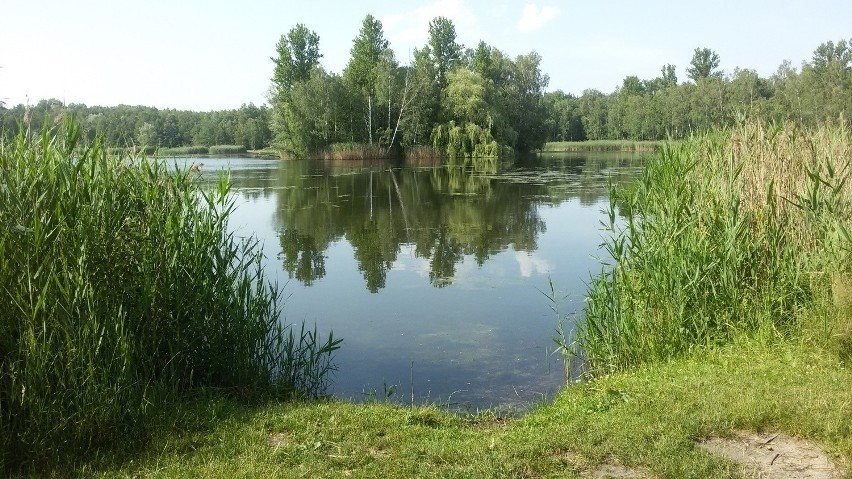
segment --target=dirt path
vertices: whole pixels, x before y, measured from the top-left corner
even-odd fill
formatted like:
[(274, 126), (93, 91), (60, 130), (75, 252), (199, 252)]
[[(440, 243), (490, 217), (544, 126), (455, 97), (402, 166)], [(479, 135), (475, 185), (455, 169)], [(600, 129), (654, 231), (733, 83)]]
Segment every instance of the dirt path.
[(818, 447), (811, 442), (776, 433), (761, 434), (739, 430), (734, 436), (725, 438), (715, 437), (698, 445), (712, 453), (726, 457), (742, 465), (748, 477), (764, 479), (840, 479), (844, 472)]

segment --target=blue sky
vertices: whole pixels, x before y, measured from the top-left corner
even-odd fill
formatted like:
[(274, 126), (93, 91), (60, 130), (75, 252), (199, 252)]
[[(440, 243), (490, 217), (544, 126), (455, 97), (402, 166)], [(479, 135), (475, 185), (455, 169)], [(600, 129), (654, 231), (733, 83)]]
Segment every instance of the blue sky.
[(371, 13), (383, 22), (386, 37), (402, 63), (408, 63), (411, 50), (425, 44), (429, 19), (442, 14), (455, 22), (460, 43), (472, 47), (481, 39), (513, 56), (535, 50), (543, 57), (542, 70), (551, 77), (549, 89), (579, 94), (588, 87), (610, 92), (629, 74), (645, 79), (657, 76), (663, 63), (675, 64), (681, 82), (695, 47), (709, 47), (721, 55), (721, 68), (730, 73), (736, 67), (756, 69), (763, 77), (772, 74), (785, 58), (798, 68), (821, 42), (852, 38), (852, 0), (769, 1), (569, 1), (537, 0), (530, 2), (471, 0), (392, 1), (186, 0), (78, 0), (8, 0), (0, 11), (0, 99), (10, 105), (52, 97), (71, 103), (94, 105), (136, 104), (203, 111), (238, 107), (244, 103), (264, 104), (272, 70), (271, 58), (278, 38), (299, 22), (319, 33), (323, 65), (330, 71), (341, 72), (347, 61), (351, 44), (365, 15)]

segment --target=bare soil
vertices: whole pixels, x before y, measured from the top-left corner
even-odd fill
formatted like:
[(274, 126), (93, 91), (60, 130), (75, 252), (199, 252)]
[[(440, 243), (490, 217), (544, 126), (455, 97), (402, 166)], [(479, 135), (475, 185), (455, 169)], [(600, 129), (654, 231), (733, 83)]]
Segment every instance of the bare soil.
[(700, 443), (699, 446), (712, 453), (726, 457), (742, 466), (743, 472), (747, 477), (759, 479), (840, 479), (845, 472), (837, 465), (817, 446), (812, 442), (777, 433), (757, 433), (745, 431), (737, 431), (733, 437), (714, 437)]

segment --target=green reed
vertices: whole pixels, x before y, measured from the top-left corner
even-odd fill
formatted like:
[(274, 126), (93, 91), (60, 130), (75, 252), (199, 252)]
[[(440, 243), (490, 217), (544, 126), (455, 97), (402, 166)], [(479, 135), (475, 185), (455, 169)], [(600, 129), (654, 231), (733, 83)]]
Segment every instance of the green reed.
[(100, 143), (82, 144), (78, 126), (70, 122), (51, 132), (45, 130), (39, 135), (19, 134), (13, 142), (0, 144), (0, 411), (0, 471), (41, 461), (56, 462), (119, 441), (126, 443), (141, 440), (149, 411), (197, 388), (222, 390), (241, 397), (268, 394), (315, 396), (321, 394), (333, 369), (332, 356), (341, 341), (304, 328), (299, 333), (280, 323), (278, 289), (264, 278), (257, 240), (238, 240), (226, 225), (234, 206), (225, 177), (213, 188), (203, 189), (192, 170), (173, 171), (154, 159), (110, 156)]
[(246, 146), (241, 145), (211, 145), (208, 151), (210, 155), (230, 155), (243, 154), (247, 152)]
[[(832, 336), (850, 321), (833, 308), (819, 308), (830, 302), (831, 281), (848, 281), (852, 272), (849, 232), (852, 221), (852, 194), (848, 185), (852, 169), (852, 134), (843, 123), (809, 131), (776, 125), (764, 125), (743, 120), (733, 129), (696, 136), (680, 145), (667, 144), (649, 163), (641, 179), (632, 188), (611, 188), (607, 241), (605, 245), (611, 263), (590, 283), (584, 321), (573, 338), (562, 327), (558, 340), (563, 352), (583, 355), (592, 373), (607, 373), (638, 364), (668, 359), (701, 348), (731, 341), (741, 336), (770, 341), (822, 327), (822, 333)], [(826, 322), (822, 326), (813, 324), (818, 316)]]

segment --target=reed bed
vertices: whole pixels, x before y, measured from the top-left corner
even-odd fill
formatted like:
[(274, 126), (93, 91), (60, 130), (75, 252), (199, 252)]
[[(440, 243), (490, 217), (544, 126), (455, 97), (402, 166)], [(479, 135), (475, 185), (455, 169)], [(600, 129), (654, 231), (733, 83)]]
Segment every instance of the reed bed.
[(549, 142), (544, 145), (542, 151), (547, 152), (596, 152), (607, 151), (630, 152), (658, 152), (662, 147), (664, 142), (658, 141), (642, 141), (620, 140), (588, 140), (586, 141), (573, 141)]
[(326, 160), (359, 160), (382, 159), (396, 158), (398, 156), (393, 152), (388, 152), (385, 148), (375, 145), (371, 145), (356, 143), (338, 143), (330, 145), (328, 148), (318, 151), (311, 156), (315, 159)]
[(582, 355), (592, 374), (608, 373), (644, 363), (669, 359), (701, 348), (730, 342), (741, 337), (770, 341), (815, 330), (821, 338), (851, 345), (852, 320), (837, 299), (832, 302), (833, 283), (849, 284), (852, 273), (852, 186), (852, 134), (844, 122), (807, 130), (788, 125), (769, 125), (743, 120), (731, 129), (696, 136), (679, 145), (667, 144), (649, 163), (640, 181), (633, 188), (612, 190), (606, 248), (610, 262), (590, 286), (584, 321), (573, 339), (566, 336), (560, 326), (562, 351)]
[(294, 329), (281, 323), (277, 288), (264, 278), (257, 240), (238, 240), (226, 227), (233, 206), (226, 177), (214, 188), (202, 190), (192, 170), (174, 172), (154, 159), (111, 156), (101, 144), (82, 145), (79, 127), (70, 123), (39, 135), (19, 134), (11, 143), (0, 143), (0, 378), (0, 471), (60, 462), (111, 444), (143, 441), (149, 412), (197, 389), (213, 389), (242, 398), (265, 394), (320, 395), (333, 369), (332, 355), (340, 340), (318, 336), (316, 329)]
[(169, 147), (157, 148), (156, 153), (160, 156), (175, 156), (198, 155), (205, 155), (209, 153), (209, 148), (206, 146), (182, 146), (180, 147)]
[(211, 155), (232, 155), (243, 154), (247, 152), (246, 146), (241, 145), (214, 145), (209, 147), (208, 153)]

